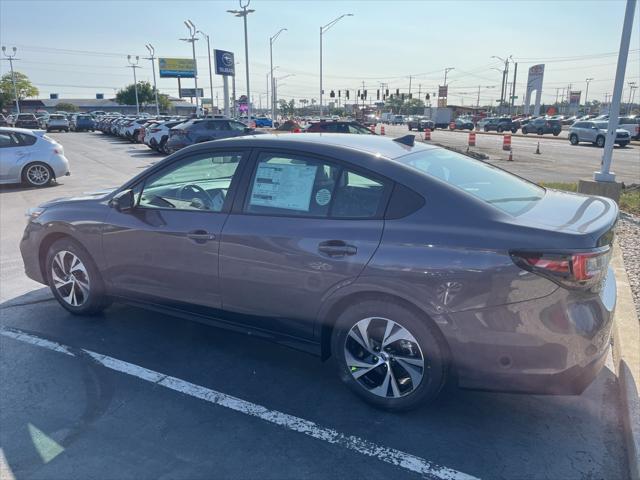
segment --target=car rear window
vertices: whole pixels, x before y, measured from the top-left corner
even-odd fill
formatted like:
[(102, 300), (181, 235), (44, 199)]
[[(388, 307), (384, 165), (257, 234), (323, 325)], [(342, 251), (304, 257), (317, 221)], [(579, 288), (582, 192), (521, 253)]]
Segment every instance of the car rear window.
[(61, 120), (66, 118), (62, 115), (52, 115), (51, 114), (50, 119), (55, 120)]
[(511, 215), (516, 216), (523, 213), (531, 208), (544, 196), (545, 189), (496, 167), (446, 149), (432, 149), (414, 153), (397, 158), (396, 160), (422, 173), (447, 183), (471, 195), (481, 199), (499, 209)]

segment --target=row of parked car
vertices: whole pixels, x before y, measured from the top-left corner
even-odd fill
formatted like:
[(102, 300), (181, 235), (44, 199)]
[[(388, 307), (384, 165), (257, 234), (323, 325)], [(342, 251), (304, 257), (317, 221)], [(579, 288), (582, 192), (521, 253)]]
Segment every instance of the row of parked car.
[(88, 114), (64, 114), (62, 113), (37, 116), (32, 113), (22, 113), (17, 115), (6, 118), (0, 114), (0, 126), (12, 126), (16, 128), (21, 128), (33, 130), (60, 131), (68, 132), (71, 131), (95, 131), (95, 122), (92, 116)]

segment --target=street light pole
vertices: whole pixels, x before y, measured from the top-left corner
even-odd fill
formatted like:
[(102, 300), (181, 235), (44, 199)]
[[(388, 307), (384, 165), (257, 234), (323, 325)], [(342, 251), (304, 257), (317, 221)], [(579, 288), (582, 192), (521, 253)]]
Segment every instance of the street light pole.
[(137, 68), (142, 68), (138, 66), (139, 59), (139, 55), (135, 57), (135, 62), (132, 61), (132, 56), (128, 54), (127, 58), (130, 65), (128, 66), (133, 69), (134, 81), (134, 86), (136, 105), (136, 112), (138, 116), (140, 114), (139, 103), (137, 84), (136, 71)]
[(159, 106), (157, 86), (156, 82), (155, 67), (155, 58), (154, 54), (155, 52), (154, 48), (150, 43), (145, 45), (151, 56), (146, 59), (150, 60), (152, 64), (153, 77), (156, 108), (156, 115), (158, 116), (160, 115)]
[(444, 84), (442, 85), (446, 86), (447, 84), (447, 78), (448, 72), (453, 70), (456, 68), (454, 67), (448, 67), (444, 69)]
[(195, 88), (196, 110), (196, 116), (199, 116), (199, 96), (197, 79), (198, 73), (196, 57), (195, 50), (195, 42), (199, 40), (196, 36), (197, 29), (194, 23), (190, 19), (183, 22), (189, 31), (189, 38), (185, 38), (179, 39), (192, 44), (192, 54), (194, 66), (194, 78)]
[(246, 86), (247, 108), (247, 116), (249, 124), (251, 127), (251, 104), (249, 71), (248, 48), (247, 18), (249, 14), (256, 11), (252, 9), (248, 9), (251, 0), (239, 0), (239, 5), (242, 10), (227, 10), (227, 12), (239, 17), (243, 17), (244, 29), (245, 51)]
[(595, 79), (590, 77), (585, 79), (586, 83), (585, 98), (585, 115), (588, 115), (589, 108), (588, 107), (588, 97), (589, 83)]
[[(281, 28), (274, 36), (270, 37), (270, 71), (269, 75), (271, 86), (271, 112), (272, 126), (276, 126), (274, 124), (276, 120), (276, 113), (274, 97), (274, 90), (273, 73), (274, 69), (273, 62), (273, 44), (278, 37), (283, 31), (287, 31), (287, 28)], [(269, 86), (267, 92), (267, 97), (269, 92)]]
[(629, 115), (631, 114), (631, 103), (634, 96), (634, 91), (637, 87), (635, 82), (628, 82), (629, 88), (629, 99), (627, 105), (627, 109), (626, 114)]
[(323, 33), (325, 32), (338, 22), (338, 21), (347, 16), (353, 16), (353, 14), (343, 14), (325, 25), (320, 27), (320, 95), (319, 106), (320, 118), (323, 114), (323, 53), (322, 49), (323, 45)]
[(16, 60), (15, 56), (17, 51), (16, 46), (12, 47), (13, 55), (6, 54), (6, 47), (2, 45), (2, 51), (5, 56), (9, 61), (10, 65), (12, 84), (13, 86), (15, 102), (17, 113), (20, 114), (19, 98), (18, 97), (16, 84), (14, 71), (13, 66), (13, 61)]
[[(211, 103), (212, 109), (211, 113), (213, 114), (213, 84), (212, 69), (211, 56), (210, 39), (209, 35), (206, 34), (200, 30), (196, 31), (205, 37), (207, 42), (208, 60), (209, 71), (210, 83), (210, 87)], [(216, 106), (217, 108), (217, 101)]]

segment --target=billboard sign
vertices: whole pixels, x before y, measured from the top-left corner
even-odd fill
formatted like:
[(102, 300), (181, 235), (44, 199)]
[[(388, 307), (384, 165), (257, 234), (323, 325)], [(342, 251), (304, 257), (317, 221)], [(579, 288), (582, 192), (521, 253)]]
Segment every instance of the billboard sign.
[(538, 64), (529, 68), (526, 93), (525, 95), (524, 112), (525, 114), (529, 114), (531, 96), (534, 91), (536, 92), (535, 103), (533, 111), (533, 115), (539, 115), (542, 91), (542, 87), (545, 65), (543, 64)]
[(572, 114), (576, 114), (578, 110), (580, 102), (581, 96), (581, 91), (570, 91), (569, 94), (569, 112)]
[(235, 67), (234, 54), (231, 52), (220, 50), (214, 50), (215, 58), (215, 73), (219, 75), (228, 76), (235, 76)]
[(439, 90), (438, 95), (440, 98), (444, 98), (448, 96), (447, 94), (448, 92), (448, 86), (446, 85), (442, 86), (439, 86)]
[(159, 73), (161, 78), (194, 78), (196, 74), (196, 66), (193, 59), (183, 58), (158, 58), (159, 68)]
[(196, 89), (194, 88), (181, 88), (180, 91), (180, 97), (191, 97), (191, 98), (195, 97), (199, 97), (199, 98), (203, 97), (203, 89), (198, 87), (196, 96)]

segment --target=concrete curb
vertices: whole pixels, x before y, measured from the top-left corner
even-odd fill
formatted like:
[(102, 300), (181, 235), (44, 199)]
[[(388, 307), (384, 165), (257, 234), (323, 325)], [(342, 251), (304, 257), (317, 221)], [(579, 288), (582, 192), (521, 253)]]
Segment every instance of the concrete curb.
[(640, 386), (640, 325), (623, 260), (621, 249), (616, 242), (613, 252), (612, 266), (615, 272), (617, 284), (617, 302), (613, 328), (613, 357), (620, 391), (622, 420), (628, 460), (630, 479), (635, 480), (640, 480), (640, 400), (639, 396)]

